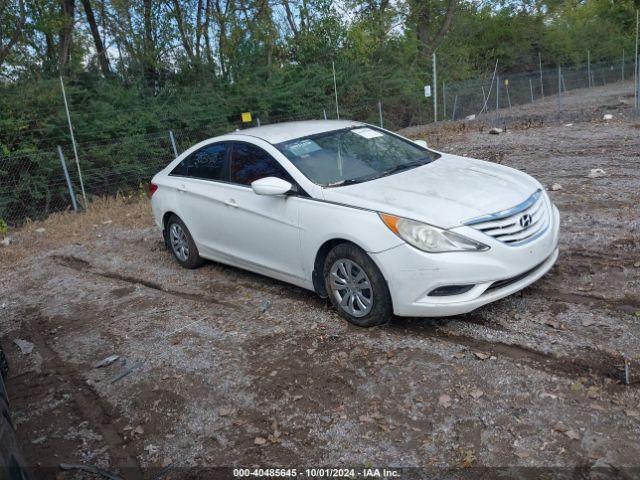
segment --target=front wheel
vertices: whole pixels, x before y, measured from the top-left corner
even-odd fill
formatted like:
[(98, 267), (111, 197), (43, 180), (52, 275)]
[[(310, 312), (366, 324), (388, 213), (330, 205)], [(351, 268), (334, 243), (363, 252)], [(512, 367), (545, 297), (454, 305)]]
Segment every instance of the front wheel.
[(370, 327), (388, 323), (392, 315), (392, 302), (386, 282), (382, 274), (376, 265), (363, 250), (352, 244), (344, 243), (336, 246), (330, 251), (325, 260), (324, 271), (325, 287), (329, 295), (330, 300), (340, 315), (355, 325), (363, 327)]

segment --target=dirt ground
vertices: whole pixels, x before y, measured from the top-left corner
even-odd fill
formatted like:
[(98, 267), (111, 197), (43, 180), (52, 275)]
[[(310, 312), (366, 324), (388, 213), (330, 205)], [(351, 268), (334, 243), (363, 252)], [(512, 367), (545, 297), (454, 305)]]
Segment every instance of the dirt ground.
[[(87, 215), (62, 214), (14, 233), (13, 244), (0, 248), (0, 334), (12, 368), (6, 381), (20, 443), (30, 466), (52, 468), (48, 475), (71, 479), (80, 474), (55, 470), (61, 462), (96, 465), (132, 478), (150, 478), (149, 467), (166, 467), (168, 477), (191, 466), (372, 466), (449, 468), (492, 467), (545, 467), (586, 472), (598, 467), (617, 474), (640, 463), (640, 120), (632, 115), (632, 86), (627, 84), (574, 92), (565, 97), (563, 118), (557, 118), (554, 99), (501, 113), (506, 132), (493, 136), (486, 132), (496, 121), (492, 114), (474, 121), (410, 129), (405, 133), (427, 139), (434, 147), (512, 166), (536, 176), (547, 188), (556, 182), (562, 189), (549, 192), (562, 215), (561, 257), (549, 274), (522, 292), (466, 315), (440, 319), (393, 318), (387, 326), (371, 329), (352, 328), (313, 293), (251, 273), (212, 263), (194, 271), (182, 270), (164, 248), (159, 232), (153, 227), (148, 202), (133, 198), (99, 202)], [(13, 339), (23, 339), (35, 344), (31, 354), (21, 353)], [(94, 364), (112, 354), (120, 355), (116, 363), (97, 369)], [(589, 179), (590, 169), (603, 168), (604, 176)], [(625, 385), (625, 357), (630, 384)]]

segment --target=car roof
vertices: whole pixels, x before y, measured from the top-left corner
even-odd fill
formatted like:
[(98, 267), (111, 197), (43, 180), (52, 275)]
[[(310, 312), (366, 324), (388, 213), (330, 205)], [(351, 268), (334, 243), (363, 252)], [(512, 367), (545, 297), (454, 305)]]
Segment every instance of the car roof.
[(354, 121), (344, 120), (310, 120), (308, 121), (301, 121), (287, 122), (272, 124), (240, 130), (233, 132), (234, 135), (243, 135), (255, 137), (262, 139), (272, 144), (276, 144), (298, 138), (326, 132), (359, 126), (363, 126), (363, 123)]

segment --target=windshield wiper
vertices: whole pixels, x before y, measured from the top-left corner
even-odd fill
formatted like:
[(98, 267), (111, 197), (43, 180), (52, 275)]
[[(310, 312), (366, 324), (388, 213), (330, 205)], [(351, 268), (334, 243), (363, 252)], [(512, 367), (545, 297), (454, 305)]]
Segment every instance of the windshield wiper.
[(389, 169), (382, 171), (376, 178), (387, 176), (401, 171), (418, 167), (430, 163), (424, 160), (420, 160), (403, 164), (397, 165)]
[(334, 182), (327, 184), (326, 187), (336, 187), (350, 185), (360, 183), (363, 181), (361, 178), (354, 178), (350, 179), (347, 179)]

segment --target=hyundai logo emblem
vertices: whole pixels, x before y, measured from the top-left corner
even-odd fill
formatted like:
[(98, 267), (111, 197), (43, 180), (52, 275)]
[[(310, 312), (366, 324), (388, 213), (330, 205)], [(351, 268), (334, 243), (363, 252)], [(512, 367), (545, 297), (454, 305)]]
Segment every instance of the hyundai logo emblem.
[(525, 214), (520, 217), (519, 222), (519, 223), (522, 228), (526, 228), (530, 226), (532, 222), (532, 216), (529, 214)]

